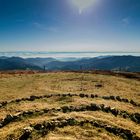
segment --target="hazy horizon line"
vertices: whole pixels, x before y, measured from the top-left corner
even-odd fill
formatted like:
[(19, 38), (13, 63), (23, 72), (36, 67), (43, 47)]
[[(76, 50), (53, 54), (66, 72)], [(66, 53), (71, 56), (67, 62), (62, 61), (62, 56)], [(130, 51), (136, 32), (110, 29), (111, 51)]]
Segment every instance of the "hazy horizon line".
[(31, 53), (29, 52), (42, 53), (140, 53), (140, 51), (32, 51), (29, 50), (25, 51), (0, 51), (0, 53), (16, 53), (20, 52), (18, 53), (22, 52), (25, 53), (23, 52), (27, 52)]

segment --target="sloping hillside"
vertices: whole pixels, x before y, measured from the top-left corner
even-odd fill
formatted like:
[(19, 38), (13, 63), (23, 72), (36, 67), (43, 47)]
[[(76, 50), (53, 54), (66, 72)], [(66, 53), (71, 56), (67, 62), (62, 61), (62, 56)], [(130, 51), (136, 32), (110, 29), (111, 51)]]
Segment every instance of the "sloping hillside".
[(0, 60), (0, 70), (26, 70), (27, 69), (38, 70), (42, 69), (40, 67), (32, 63), (27, 62), (23, 59), (19, 57), (15, 57), (7, 58), (1, 57)]
[(128, 56), (108, 56), (110, 57), (89, 58), (83, 59), (73, 62), (66, 62), (54, 61), (47, 64), (47, 68), (50, 70), (81, 70), (96, 70), (94, 69), (103, 70), (111, 70), (128, 71), (139, 72), (140, 70), (140, 57)]
[(106, 56), (108, 57), (104, 57), (86, 58), (77, 59), (71, 58), (56, 59), (52, 58), (29, 58), (25, 59), (17, 57), (13, 57), (9, 58), (5, 57), (0, 57), (0, 70), (24, 70), (28, 69), (35, 70), (44, 70), (44, 69), (53, 71), (56, 70), (92, 70), (106, 70), (123, 71), (136, 72), (140, 72), (140, 57), (132, 56)]
[(16, 74), (0, 74), (0, 140), (71, 140), (121, 140), (125, 139), (130, 140), (140, 140), (140, 81), (137, 79), (133, 79), (125, 78), (121, 76), (105, 74), (106, 73), (96, 73), (60, 72), (26, 74), (17, 72)]

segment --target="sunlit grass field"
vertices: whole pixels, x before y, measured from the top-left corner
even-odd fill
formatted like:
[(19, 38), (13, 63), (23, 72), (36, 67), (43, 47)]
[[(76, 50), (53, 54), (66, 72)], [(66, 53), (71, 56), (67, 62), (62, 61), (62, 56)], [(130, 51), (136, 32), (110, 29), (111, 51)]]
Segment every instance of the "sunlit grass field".
[[(140, 136), (140, 129), (139, 116), (134, 120), (135, 114), (140, 114), (140, 81), (136, 79), (131, 78), (131, 79), (120, 76), (114, 76), (110, 75), (89, 73), (75, 72), (49, 72), (47, 73), (21, 74), (1, 74), (0, 77), (0, 121), (1, 125), (0, 130), (0, 140), (19, 140), (17, 139), (24, 140), (28, 139), (37, 140), (102, 140), (102, 139), (106, 140), (137, 139), (139, 140)], [(68, 119), (75, 119), (73, 124), (67, 122), (63, 127), (57, 124)], [(52, 124), (49, 128), (45, 125), (47, 127), (43, 127), (45, 122), (51, 122)], [(33, 126), (38, 124), (42, 125), (39, 130)], [(112, 127), (110, 128), (115, 128), (115, 132), (106, 128), (108, 126)], [(96, 105), (98, 109), (90, 108), (92, 104)], [(114, 109), (122, 113), (115, 114), (114, 115), (113, 109)], [(81, 122), (87, 120), (92, 122), (86, 122), (81, 126)], [(122, 100), (116, 99), (118, 95), (121, 99)], [(58, 119), (62, 120), (56, 123), (55, 120), (60, 120)], [(33, 95), (33, 100), (29, 98)], [(123, 129), (123, 131), (119, 131), (118, 129)], [(6, 104), (2, 103), (7, 100)], [(63, 107), (67, 107), (66, 111)], [(75, 109), (67, 109), (70, 107)], [(85, 107), (82, 111), (81, 107)], [(107, 99), (103, 97), (110, 97)], [(30, 129), (29, 134), (27, 131)], [(90, 96), (94, 94), (94, 97)], [(45, 109), (49, 109), (46, 112)], [(22, 99), (18, 101), (17, 99)], [(11, 117), (6, 117), (9, 115)], [(108, 106), (108, 110), (106, 109)], [(98, 125), (94, 124), (98, 123)]]

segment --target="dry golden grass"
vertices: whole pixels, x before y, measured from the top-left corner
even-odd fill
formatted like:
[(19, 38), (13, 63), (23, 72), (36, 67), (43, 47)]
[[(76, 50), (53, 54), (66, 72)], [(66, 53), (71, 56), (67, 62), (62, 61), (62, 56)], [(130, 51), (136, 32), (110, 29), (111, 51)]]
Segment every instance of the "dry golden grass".
[[(8, 101), (30, 96), (33, 95), (46, 95), (50, 93), (53, 94), (57, 93), (61, 94), (66, 93), (77, 93), (96, 94), (100, 96), (109, 95), (119, 96), (123, 98), (132, 99), (138, 103), (140, 103), (140, 81), (133, 79), (124, 78), (119, 76), (106, 75), (98, 74), (86, 73), (64, 72), (58, 72), (52, 73), (20, 74), (0, 74), (0, 101)], [(128, 129), (134, 131), (140, 138), (140, 125), (135, 123), (128, 119), (125, 119), (120, 116), (115, 117), (115, 116), (109, 113), (105, 113), (100, 111), (93, 112), (89, 111), (83, 112), (76, 112), (68, 113), (56, 112), (51, 112), (47, 114), (37, 115), (26, 117), (19, 121), (10, 123), (4, 127), (0, 129), (0, 140), (8, 139), (9, 135), (13, 135), (17, 139), (21, 134), (24, 127), (41, 122), (54, 118), (61, 117), (71, 117), (81, 119), (91, 119), (100, 120), (108, 124), (119, 127)], [(49, 108), (56, 108), (61, 107), (67, 105), (67, 106), (71, 105), (75, 106), (86, 105), (90, 104), (90, 103), (103, 104), (107, 106), (114, 107), (120, 110), (124, 110), (130, 113), (140, 113), (140, 107), (133, 106), (132, 104), (110, 100), (106, 100), (99, 98), (90, 99), (92, 98), (68, 97), (54, 97), (54, 96), (50, 98), (38, 99), (34, 101), (24, 101), (17, 103), (11, 103), (1, 108), (0, 109), (0, 119), (2, 119), (8, 114), (16, 114), (20, 112), (31, 110)], [(89, 126), (82, 127), (76, 126), (68, 126), (64, 128), (58, 128), (47, 135), (42, 137), (36, 133), (32, 136), (33, 140), (87, 140), (103, 140), (101, 139), (110, 140), (121, 140), (122, 138), (114, 135), (108, 132), (103, 129), (96, 128), (92, 128)], [(101, 84), (103, 87), (96, 87), (97, 84)]]
[[(119, 95), (123, 97), (126, 97), (130, 99), (134, 99), (138, 101), (140, 100), (140, 82), (134, 79), (128, 79), (120, 77), (106, 75), (92, 74), (76, 73), (68, 72), (66, 73), (62, 72), (58, 72), (60, 73), (55, 73), (37, 74), (27, 75), (29, 74), (17, 75), (3, 75), (0, 79), (0, 91), (1, 97), (0, 95), (0, 100), (9, 100), (24, 97), (26, 97), (30, 95), (40, 95), (48, 93), (69, 93), (67, 92), (74, 93), (79, 93), (83, 92), (90, 93), (96, 93), (100, 95)], [(96, 83), (97, 84), (99, 83), (103, 84), (103, 88), (95, 88)]]
[(85, 126), (84, 128), (76, 127), (72, 128), (74, 127), (67, 127), (63, 129), (59, 129), (56, 131), (52, 133), (51, 133), (46, 137), (41, 138), (38, 140), (90, 140), (88, 139), (93, 140), (104, 140), (102, 139), (109, 140), (119, 140), (121, 139), (110, 134), (104, 132), (104, 130), (100, 129), (94, 129), (89, 126)]

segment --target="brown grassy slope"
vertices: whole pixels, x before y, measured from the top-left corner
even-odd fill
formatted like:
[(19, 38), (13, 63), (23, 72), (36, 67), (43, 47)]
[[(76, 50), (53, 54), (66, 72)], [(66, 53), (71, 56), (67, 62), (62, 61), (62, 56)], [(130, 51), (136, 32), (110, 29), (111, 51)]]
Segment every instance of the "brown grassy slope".
[[(26, 97), (30, 95), (40, 95), (48, 93), (69, 93), (67, 92), (74, 93), (79, 93), (83, 92), (88, 93), (95, 93), (99, 95), (119, 95), (123, 97), (127, 97), (129, 99), (133, 99), (139, 101), (140, 101), (140, 81), (138, 81), (134, 79), (128, 79), (120, 77), (106, 75), (85, 73), (77, 73), (69, 72), (65, 73), (63, 72), (59, 72), (57, 73), (36, 74), (11, 75), (5, 74), (1, 76), (0, 81), (0, 101), (16, 99), (17, 98)], [(95, 85), (97, 84), (101, 84), (104, 86), (101, 88), (96, 88)]]
[[(19, 98), (27, 97), (31, 95), (46, 95), (50, 93), (54, 94), (57, 93), (63, 94), (64, 93), (75, 93), (98, 94), (99, 96), (108, 95), (120, 96), (124, 98), (132, 99), (138, 103), (140, 103), (140, 81), (134, 79), (130, 79), (122, 77), (102, 74), (83, 73), (67, 72), (58, 72), (53, 73), (49, 73), (22, 74), (0, 74), (0, 101), (8, 101), (13, 100)], [(25, 117), (15, 122), (12, 122), (0, 129), (0, 140), (4, 140), (9, 137), (13, 137), (14, 139), (18, 139), (22, 133), (23, 128), (27, 126), (55, 118), (60, 117), (70, 117), (88, 119), (93, 119), (102, 121), (108, 124), (126, 129), (132, 130), (134, 132), (140, 137), (140, 125), (133, 122), (129, 119), (122, 118), (120, 115), (116, 117), (110, 113), (107, 113), (99, 111), (94, 112), (90, 111), (86, 111), (82, 112), (75, 112), (67, 113), (63, 114), (62, 112), (50, 112), (46, 114), (38, 115), (33, 115)], [(23, 111), (34, 110), (38, 109), (39, 110), (46, 108), (56, 108), (67, 105), (68, 106), (72, 105), (76, 107), (80, 105), (94, 103), (99, 104), (103, 104), (107, 106), (114, 107), (120, 110), (125, 110), (130, 113), (140, 112), (140, 107), (136, 107), (129, 103), (125, 103), (116, 101), (109, 100), (105, 100), (98, 98), (90, 99), (92, 98), (67, 97), (50, 97), (52, 98), (38, 99), (32, 102), (28, 101), (23, 101), (19, 103), (11, 103), (1, 108), (0, 109), (0, 119), (3, 119), (8, 113), (13, 115)], [(50, 140), (60, 140), (58, 139), (65, 140), (100, 140), (104, 139), (111, 140), (122, 139), (122, 138), (113, 134), (107, 132), (103, 129), (95, 128), (94, 129), (89, 126), (80, 127), (78, 126), (68, 126), (64, 128), (59, 128), (51, 132), (45, 136), (38, 135), (38, 133), (34, 132), (31, 139)], [(102, 85), (102, 87), (97, 87), (97, 85)]]

